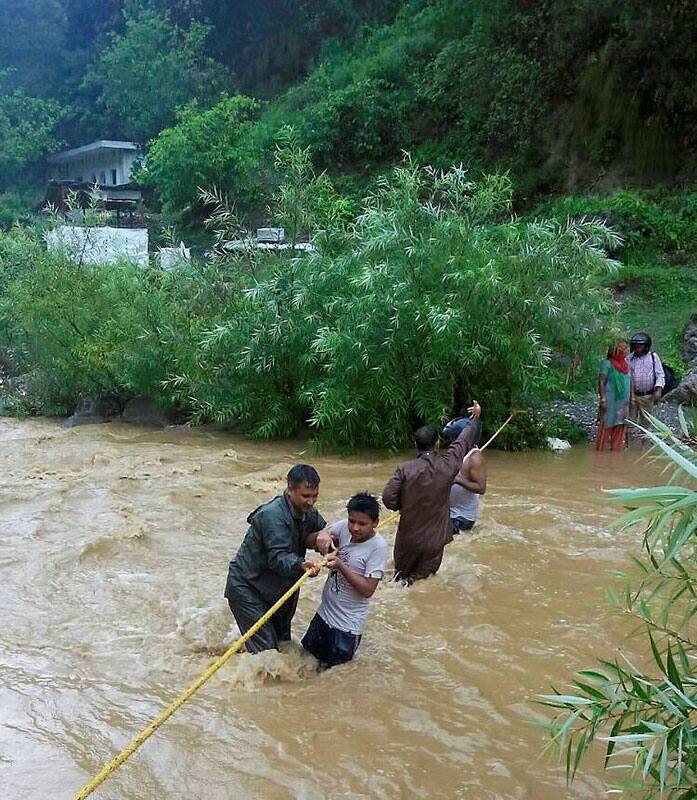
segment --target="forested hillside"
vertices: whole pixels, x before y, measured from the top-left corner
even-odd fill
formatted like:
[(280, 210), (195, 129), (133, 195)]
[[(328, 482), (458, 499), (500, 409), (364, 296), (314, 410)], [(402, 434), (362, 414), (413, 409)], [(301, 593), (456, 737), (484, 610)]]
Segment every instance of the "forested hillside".
[[(318, 165), (361, 180), (401, 158), (402, 149), (429, 163), (463, 162), (477, 169), (511, 169), (521, 193), (683, 181), (694, 177), (697, 136), (697, 100), (691, 82), (697, 66), (697, 47), (693, 40), (697, 11), (691, 0), (660, 3), (653, 0), (348, 0), (262, 0), (258, 2), (193, 0), (3, 0), (4, 22), (0, 31), (0, 191), (41, 181), (43, 160), (50, 151), (100, 138), (124, 138), (157, 143), (154, 183), (159, 199), (172, 207), (194, 198), (170, 190), (183, 177), (172, 170), (188, 170), (248, 199), (258, 185), (276, 132), (283, 124), (294, 123), (304, 143), (311, 145)], [(223, 149), (222, 163), (207, 162), (204, 149)], [(195, 126), (205, 127), (205, 144), (190, 144)], [(256, 101), (235, 101), (231, 113), (229, 97), (243, 93)], [(187, 160), (175, 153), (177, 141), (187, 146)]]
[[(0, 215), (0, 262), (0, 369), (23, 380), (19, 409), (33, 413), (68, 413), (83, 396), (155, 394), (193, 421), (238, 421), (257, 436), (292, 435), (310, 421), (334, 443), (402, 446), (417, 423), (455, 413), (475, 392), (501, 421), (512, 408), (539, 408), (552, 398), (589, 390), (608, 339), (647, 327), (666, 362), (683, 373), (682, 330), (697, 308), (697, 101), (692, 82), (697, 66), (694, 0), (302, 0), (172, 0), (3, 0), (4, 22), (0, 30)], [(167, 241), (203, 242), (209, 254), (180, 275), (141, 270), (128, 264), (106, 271), (46, 252), (42, 234), (60, 219), (37, 218), (50, 153), (97, 139), (128, 139), (141, 145), (144, 157), (132, 178), (150, 190), (143, 218), (151, 229), (151, 251)], [(239, 240), (258, 222), (284, 226), (290, 241), (312, 242), (306, 254), (240, 251)], [(499, 442), (523, 446), (541, 443), (544, 426), (520, 416)]]

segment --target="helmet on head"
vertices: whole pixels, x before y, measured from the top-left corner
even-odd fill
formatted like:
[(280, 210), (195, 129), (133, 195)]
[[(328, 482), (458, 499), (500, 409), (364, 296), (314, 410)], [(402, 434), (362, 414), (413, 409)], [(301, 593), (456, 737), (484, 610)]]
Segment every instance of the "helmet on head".
[(647, 351), (650, 351), (652, 342), (650, 335), (645, 332), (639, 332), (632, 335), (630, 342), (630, 349), (634, 349), (638, 345), (644, 345)]
[(456, 418), (448, 422), (441, 431), (441, 435), (445, 438), (451, 440), (455, 439), (467, 428), (471, 421), (471, 419), (467, 417), (463, 417), (459, 418)]

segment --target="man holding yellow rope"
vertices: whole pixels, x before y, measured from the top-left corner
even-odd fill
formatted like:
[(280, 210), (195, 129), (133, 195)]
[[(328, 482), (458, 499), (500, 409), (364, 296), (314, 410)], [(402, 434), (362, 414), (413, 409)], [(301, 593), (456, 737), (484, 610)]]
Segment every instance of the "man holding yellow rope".
[[(287, 489), (283, 494), (260, 506), (248, 516), (249, 529), (234, 559), (230, 562), (225, 592), (230, 608), (242, 634), (251, 628), (297, 580), (306, 570), (317, 576), (320, 567), (305, 559), (306, 548), (313, 548), (323, 554), (328, 553), (333, 544), (330, 531), (324, 530), (327, 523), (314, 507), (318, 499), (320, 476), (311, 465), (297, 464), (287, 474)], [(278, 648), (280, 643), (291, 639), (291, 622), (297, 606), (298, 593), (247, 641), (246, 646), (251, 653)]]

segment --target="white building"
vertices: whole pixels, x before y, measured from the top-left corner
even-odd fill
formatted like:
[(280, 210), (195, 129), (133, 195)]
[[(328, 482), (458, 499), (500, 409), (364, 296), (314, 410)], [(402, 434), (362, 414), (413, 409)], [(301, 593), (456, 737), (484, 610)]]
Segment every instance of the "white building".
[(131, 183), (131, 172), (138, 155), (138, 145), (133, 142), (109, 140), (99, 140), (89, 144), (54, 154), (48, 157), (50, 180), (58, 182), (73, 181), (78, 183), (97, 184), (103, 187), (123, 186)]

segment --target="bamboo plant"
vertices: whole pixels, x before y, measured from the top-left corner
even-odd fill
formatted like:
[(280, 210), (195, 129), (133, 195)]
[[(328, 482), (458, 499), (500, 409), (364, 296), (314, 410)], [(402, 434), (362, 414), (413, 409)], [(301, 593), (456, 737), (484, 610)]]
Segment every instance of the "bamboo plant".
[(628, 509), (619, 521), (620, 526), (642, 529), (642, 555), (633, 558), (634, 570), (619, 574), (625, 584), (622, 592), (611, 590), (607, 593), (612, 604), (636, 623), (631, 657), (619, 649), (615, 655), (600, 660), (592, 668), (579, 671), (569, 693), (556, 692), (542, 696), (542, 702), (558, 711), (548, 725), (549, 745), (558, 748), (563, 755), (569, 781), (595, 742), (605, 747), (605, 767), (618, 777), (611, 781), (610, 792), (625, 798), (673, 798), (683, 800), (697, 797), (697, 631), (694, 624), (697, 611), (697, 457), (694, 428), (681, 412), (682, 436), (677, 436), (656, 420), (652, 420), (653, 429), (644, 431), (660, 458), (665, 460), (672, 476), (666, 485), (649, 488), (612, 490), (612, 495)]

